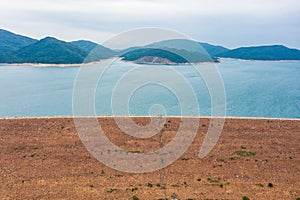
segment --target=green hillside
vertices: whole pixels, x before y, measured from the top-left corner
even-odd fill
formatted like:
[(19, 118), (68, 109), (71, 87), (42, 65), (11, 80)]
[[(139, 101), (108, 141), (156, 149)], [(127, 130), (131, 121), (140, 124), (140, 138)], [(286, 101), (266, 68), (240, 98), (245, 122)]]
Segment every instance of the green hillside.
[(37, 40), (27, 37), (15, 34), (11, 32), (1, 29), (0, 30), (0, 53), (5, 53), (14, 51), (18, 50), (23, 47), (30, 45), (36, 42)]
[(17, 59), (15, 62), (20, 63), (42, 63), (61, 64), (65, 64), (82, 63), (84, 59), (87, 55), (87, 52), (73, 45), (63, 41), (61, 41), (51, 37), (47, 37), (37, 42), (32, 45), (25, 47), (15, 52)]
[(243, 47), (228, 51), (217, 55), (218, 57), (229, 58), (243, 59), (250, 60), (300, 60), (300, 51), (296, 49), (291, 49), (281, 45), (273, 45), (271, 46), (267, 46), (247, 47)]

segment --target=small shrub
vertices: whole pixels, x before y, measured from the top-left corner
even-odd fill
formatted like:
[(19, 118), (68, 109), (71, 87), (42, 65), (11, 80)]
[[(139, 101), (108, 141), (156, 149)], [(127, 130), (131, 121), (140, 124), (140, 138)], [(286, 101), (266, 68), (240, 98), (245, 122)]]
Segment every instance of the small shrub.
[(184, 187), (187, 187), (188, 185), (186, 181), (184, 181), (183, 185), (184, 183)]
[(32, 158), (38, 155), (34, 153), (29, 156), (32, 157)]
[(268, 183), (268, 187), (272, 188), (273, 187), (275, 186), (271, 183)]
[(103, 169), (101, 171), (101, 175), (104, 175), (105, 173)]
[(250, 200), (247, 196), (243, 196), (243, 198), (241, 199), (246, 200)]
[(197, 181), (200, 182), (201, 180), (201, 178), (198, 178)]
[(149, 183), (147, 183), (147, 186), (151, 188), (153, 187), (153, 184)]
[(186, 161), (190, 159), (188, 158), (184, 158), (186, 157), (180, 159), (184, 161)]
[(139, 200), (139, 198), (138, 197), (134, 195), (132, 198), (132, 200)]

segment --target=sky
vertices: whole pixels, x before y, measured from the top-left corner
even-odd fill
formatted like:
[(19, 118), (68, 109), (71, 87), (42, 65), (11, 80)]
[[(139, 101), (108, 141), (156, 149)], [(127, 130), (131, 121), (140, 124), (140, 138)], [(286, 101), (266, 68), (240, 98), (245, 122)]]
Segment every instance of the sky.
[(0, 15), (0, 29), (5, 29), (20, 34), (39, 39), (50, 36), (67, 41), (71, 41), (81, 39), (85, 39), (100, 43), (120, 33), (134, 29), (146, 27), (154, 27), (174, 30), (186, 35), (198, 41), (207, 42), (213, 44), (222, 45), (229, 48), (234, 48), (242, 46), (253, 46), (258, 45), (281, 44), (294, 48), (300, 49), (300, 0), (294, 0), (177, 0), (1, 0)]

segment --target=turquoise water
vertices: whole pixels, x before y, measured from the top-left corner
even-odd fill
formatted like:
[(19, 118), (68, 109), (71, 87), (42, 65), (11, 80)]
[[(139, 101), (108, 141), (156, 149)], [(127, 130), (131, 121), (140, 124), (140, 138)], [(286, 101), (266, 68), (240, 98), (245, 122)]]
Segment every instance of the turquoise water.
[[(151, 72), (142, 74), (137, 72), (132, 74), (126, 78), (126, 75), (134, 69), (143, 71), (152, 67), (148, 65), (138, 65), (120, 62), (114, 62), (99, 80), (95, 93), (95, 114), (100, 115), (140, 115), (159, 114), (163, 111), (168, 115), (195, 115), (208, 116), (212, 115), (212, 105), (211, 96), (204, 78), (190, 65), (167, 66), (182, 76), (186, 82), (182, 83), (167, 74), (154, 72), (157, 77), (164, 78), (159, 84), (152, 82), (137, 88), (131, 94), (129, 99), (122, 98), (122, 88), (130, 88), (140, 84), (141, 80), (146, 81)], [(221, 64), (215, 64), (223, 81), (226, 95), (226, 116), (260, 117), (281, 118), (300, 118), (300, 62), (270, 62), (227, 60), (222, 60)], [(74, 82), (79, 71), (80, 67), (41, 67), (19, 66), (0, 66), (0, 117), (29, 116), (73, 116), (72, 106)], [(182, 96), (189, 96), (185, 92), (184, 84), (190, 85), (196, 97), (199, 109), (198, 113), (193, 103), (185, 102), (183, 103), (174, 91), (179, 87)], [(86, 84), (84, 80), (80, 86), (83, 91), (89, 87), (89, 78), (87, 77)], [(128, 114), (122, 109), (124, 104), (128, 105)], [(116, 105), (117, 109), (112, 111), (111, 104)], [(157, 69), (167, 67), (163, 66), (151, 66)], [(173, 88), (163, 87), (171, 84)], [(186, 107), (182, 112), (181, 104)], [(83, 92), (81, 98), (86, 98)], [(85, 115), (91, 115), (88, 111)], [(121, 90), (117, 90), (120, 85)]]

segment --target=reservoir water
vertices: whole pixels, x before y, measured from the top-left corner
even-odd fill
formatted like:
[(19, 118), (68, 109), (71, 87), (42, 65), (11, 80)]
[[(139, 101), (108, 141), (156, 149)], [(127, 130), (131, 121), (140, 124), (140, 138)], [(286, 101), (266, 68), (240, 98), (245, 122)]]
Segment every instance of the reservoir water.
[[(208, 116), (215, 115), (212, 111), (212, 98), (210, 92), (213, 88), (208, 88), (206, 80), (190, 65), (142, 65), (116, 61), (99, 77), (94, 95), (94, 115), (154, 115), (159, 114), (163, 111), (165, 115), (175, 115)], [(218, 64), (214, 64), (224, 85), (225, 99), (225, 110), (224, 115), (229, 116), (252, 117), (284, 118), (300, 118), (300, 62), (272, 62), (229, 60), (223, 60)], [(78, 74), (81, 70), (80, 67), (43, 67), (21, 66), (9, 66), (1, 65), (0, 70), (0, 117), (41, 116), (73, 116), (73, 108), (72, 110), (74, 84)], [(197, 109), (194, 103), (184, 102), (185, 109), (183, 112), (181, 106), (182, 101), (176, 92), (178, 87), (182, 97), (188, 97), (188, 91), (184, 88), (183, 84), (190, 86), (197, 100)], [(166, 73), (158, 73), (159, 69), (167, 69), (173, 70), (183, 78), (181, 81)], [(158, 83), (151, 81), (147, 82), (147, 77), (151, 76), (151, 67), (156, 68), (155, 74), (162, 80)], [(127, 88), (136, 88), (130, 94), (130, 99), (123, 98), (121, 94)], [(87, 82), (83, 80), (79, 86), (89, 91), (89, 77), (85, 77)], [(112, 105), (122, 109), (113, 110)], [(129, 105), (125, 110), (123, 105)], [(142, 81), (148, 84), (141, 85)], [(85, 115), (91, 115), (88, 111)], [(131, 72), (136, 69), (136, 73)], [(85, 98), (84, 93), (81, 98)]]

